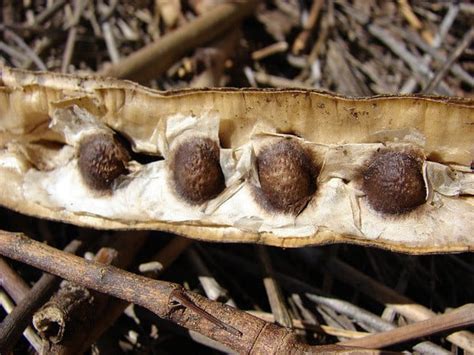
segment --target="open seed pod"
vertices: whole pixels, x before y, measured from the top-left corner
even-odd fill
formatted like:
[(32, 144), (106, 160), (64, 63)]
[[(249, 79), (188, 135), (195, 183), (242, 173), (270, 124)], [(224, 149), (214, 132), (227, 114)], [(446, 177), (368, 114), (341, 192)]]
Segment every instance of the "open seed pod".
[(106, 229), (157, 229), (207, 241), (260, 243), (284, 247), (292, 247), (342, 242), (374, 246), (410, 253), (458, 252), (474, 250), (474, 175), (472, 169), (474, 150), (474, 102), (468, 99), (412, 96), (387, 96), (353, 99), (322, 92), (295, 90), (217, 89), (158, 92), (124, 81), (43, 73), (33, 73), (4, 68), (0, 79), (0, 204), (25, 214), (91, 227)]

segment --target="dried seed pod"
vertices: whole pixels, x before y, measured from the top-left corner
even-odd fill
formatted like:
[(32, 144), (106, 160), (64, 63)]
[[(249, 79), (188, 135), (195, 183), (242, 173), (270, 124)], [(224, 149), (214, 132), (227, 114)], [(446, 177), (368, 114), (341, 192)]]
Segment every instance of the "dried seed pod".
[(423, 204), (426, 200), (426, 188), (422, 173), (422, 163), (412, 155), (407, 153), (401, 152), (387, 151), (377, 153), (372, 159), (370, 165), (364, 173), (363, 184), (363, 189), (367, 196), (368, 201), (372, 208), (381, 213), (394, 214), (398, 214), (410, 211)]
[(266, 147), (261, 151), (257, 158), (257, 166), (261, 189), (259, 195), (264, 201), (266, 206), (281, 212), (298, 214), (306, 205), (316, 189), (315, 176), (315, 169), (309, 156), (298, 143), (290, 140), (282, 140), (277, 143)]
[(218, 195), (225, 187), (224, 177), (222, 171), (219, 161), (219, 157), (220, 153), (218, 144), (209, 138), (192, 138), (180, 144), (173, 153), (171, 161), (171, 167), (175, 188), (179, 195), (190, 204), (200, 204), (212, 199)]
[[(140, 229), (161, 230), (208, 241), (258, 243), (283, 247), (294, 247), (332, 243), (352, 243), (414, 254), (471, 251), (473, 247), (474, 196), (472, 166), (472, 137), (474, 133), (474, 101), (468, 98), (408, 96), (386, 96), (367, 98), (350, 98), (309, 90), (231, 89), (158, 92), (129, 82), (93, 77), (88, 78), (54, 73), (34, 73), (3, 67), (0, 75), (0, 205), (34, 216), (101, 229)], [(274, 139), (264, 133), (295, 133), (300, 139), (291, 141), (311, 148), (310, 158), (317, 170), (312, 181), (317, 183), (317, 203), (308, 203), (300, 213), (266, 213), (276, 211), (262, 189), (240, 182), (252, 169), (251, 140), (262, 154), (266, 143)], [(78, 180), (77, 166), (69, 163), (74, 157), (70, 144), (53, 150), (40, 148), (35, 155), (23, 153), (30, 142), (75, 142), (76, 135), (68, 137), (68, 127), (78, 128), (77, 133), (83, 133), (95, 125), (99, 128), (109, 127), (125, 134), (137, 153), (154, 156), (166, 155), (165, 162), (147, 162), (127, 178), (127, 183), (106, 198)], [(178, 194), (172, 169), (175, 150), (187, 137), (208, 137), (227, 148), (218, 154), (226, 180), (225, 190), (204, 209), (174, 203), (177, 196), (185, 201), (184, 193)], [(370, 187), (366, 188), (366, 203), (356, 204), (366, 171), (368, 187), (371, 174), (368, 168), (378, 156), (377, 151), (408, 152), (409, 158), (401, 158), (395, 170), (408, 170), (414, 164), (414, 179), (422, 188), (409, 189), (404, 175), (395, 182), (383, 186), (394, 186), (389, 195), (383, 195), (384, 187), (379, 185), (380, 195), (397, 203), (394, 208), (384, 207), (385, 202), (370, 202)], [(425, 201), (426, 194), (430, 195), (430, 203), (425, 203), (411, 213), (400, 214)], [(282, 182), (264, 184), (278, 197), (277, 188)], [(212, 164), (222, 182), (217, 157)], [(58, 113), (75, 106), (68, 117)], [(411, 203), (403, 193), (414, 190)], [(379, 174), (390, 169), (380, 162)], [(183, 183), (181, 187), (184, 192), (189, 184)], [(309, 189), (304, 183), (299, 189)], [(38, 163), (48, 161), (47, 167)]]
[(126, 163), (130, 160), (130, 156), (125, 148), (112, 134), (100, 133), (86, 136), (80, 141), (78, 157), (78, 164), (81, 175), (88, 186), (97, 190), (106, 190), (110, 188), (114, 180), (119, 176), (127, 173)]

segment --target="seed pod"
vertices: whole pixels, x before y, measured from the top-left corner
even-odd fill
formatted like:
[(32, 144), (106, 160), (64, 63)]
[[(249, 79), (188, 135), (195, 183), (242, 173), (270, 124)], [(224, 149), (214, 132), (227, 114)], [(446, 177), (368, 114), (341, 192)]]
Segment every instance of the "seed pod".
[[(366, 98), (350, 98), (311, 90), (229, 89), (185, 90), (164, 93), (124, 81), (48, 73), (33, 73), (3, 67), (0, 75), (0, 204), (25, 214), (100, 229), (140, 229), (161, 230), (208, 241), (257, 243), (285, 247), (293, 247), (334, 243), (352, 243), (414, 254), (473, 251), (474, 187), (472, 140), (474, 133), (474, 103), (472, 99), (397, 95)], [(95, 148), (98, 157), (78, 168), (74, 147), (78, 146), (77, 137), (92, 129), (102, 133), (104, 127), (121, 133), (131, 142), (135, 152), (165, 159), (133, 164), (133, 173), (123, 177), (123, 184), (111, 194), (95, 193), (89, 186), (106, 191), (114, 186), (113, 181), (129, 167), (120, 149)], [(291, 132), (299, 138), (272, 147), (271, 142), (279, 142), (274, 133)], [(115, 161), (104, 172), (91, 175), (92, 167), (104, 167), (103, 162)], [(254, 171), (259, 176), (260, 186), (251, 183)], [(28, 154), (28, 146), (41, 147), (33, 154)], [(307, 168), (305, 155), (317, 169)], [(271, 155), (272, 149), (292, 152)], [(186, 137), (203, 137), (192, 143)], [(50, 149), (51, 142), (63, 143)], [(58, 115), (68, 109), (69, 115)], [(257, 153), (255, 170), (254, 149)]]
[(192, 138), (180, 144), (175, 150), (171, 160), (171, 169), (175, 188), (180, 197), (191, 204), (201, 204), (216, 197), (225, 188), (224, 178), (219, 161), (219, 147), (215, 142), (208, 138)]
[(364, 173), (363, 182), (363, 189), (366, 194), (370, 205), (378, 212), (390, 214), (400, 214), (410, 211), (423, 204), (426, 200), (426, 188), (422, 173), (422, 163), (412, 155), (402, 152), (387, 151), (377, 153), (372, 159), (370, 165)]
[(265, 206), (280, 212), (298, 214), (306, 205), (316, 189), (315, 176), (315, 170), (308, 155), (297, 142), (286, 140), (282, 140), (277, 143), (265, 147), (260, 153), (257, 158), (257, 167), (261, 188), (259, 195)]
[(78, 162), (79, 170), (86, 184), (90, 187), (97, 190), (108, 190), (117, 177), (127, 173), (126, 163), (131, 159), (124, 146), (111, 134), (100, 133), (86, 136), (80, 142), (78, 154)]

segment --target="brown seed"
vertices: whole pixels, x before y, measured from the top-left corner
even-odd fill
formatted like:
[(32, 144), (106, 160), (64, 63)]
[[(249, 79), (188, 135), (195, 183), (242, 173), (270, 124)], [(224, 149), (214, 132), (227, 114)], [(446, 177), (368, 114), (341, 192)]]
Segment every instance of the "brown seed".
[(209, 138), (193, 138), (179, 145), (172, 155), (171, 169), (173, 173), (173, 178), (175, 186), (177, 192), (183, 199), (192, 204), (200, 204), (212, 199), (218, 195), (225, 187), (225, 183), (224, 178), (219, 161), (220, 152), (218, 144)]
[(258, 172), (261, 188), (259, 195), (267, 207), (281, 212), (298, 214), (306, 205), (315, 191), (316, 187), (315, 177), (317, 172), (309, 156), (298, 143), (288, 140), (282, 140), (263, 149), (257, 157), (257, 164)]
[(127, 173), (126, 163), (130, 160), (130, 156), (124, 146), (111, 134), (100, 133), (87, 136), (81, 140), (79, 148), (79, 158), (78, 163), (80, 172), (84, 180), (89, 187), (98, 190), (106, 190), (110, 188), (114, 180), (119, 176)]
[(399, 214), (410, 211), (425, 202), (426, 198), (426, 192), (425, 185), (422, 173), (422, 163), (411, 154), (400, 152), (387, 151), (378, 153), (373, 157), (369, 166), (364, 173), (363, 180), (363, 189), (367, 196), (368, 201), (372, 208), (379, 212), (390, 214)]

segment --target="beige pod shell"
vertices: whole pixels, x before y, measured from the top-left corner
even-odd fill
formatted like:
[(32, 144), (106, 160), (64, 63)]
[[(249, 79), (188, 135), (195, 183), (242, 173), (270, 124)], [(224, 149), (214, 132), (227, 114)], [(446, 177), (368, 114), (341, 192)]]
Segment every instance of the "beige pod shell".
[(383, 96), (355, 99), (322, 92), (298, 90), (217, 89), (158, 92), (129, 82), (109, 79), (29, 72), (2, 68), (0, 80), (0, 204), (24, 214), (101, 229), (139, 229), (162, 230), (197, 239), (219, 242), (245, 242), (287, 247), (340, 243), (367, 245), (414, 254), (470, 251), (474, 249), (474, 175), (472, 169), (474, 150), (474, 101), (469, 99), (413, 96)]

